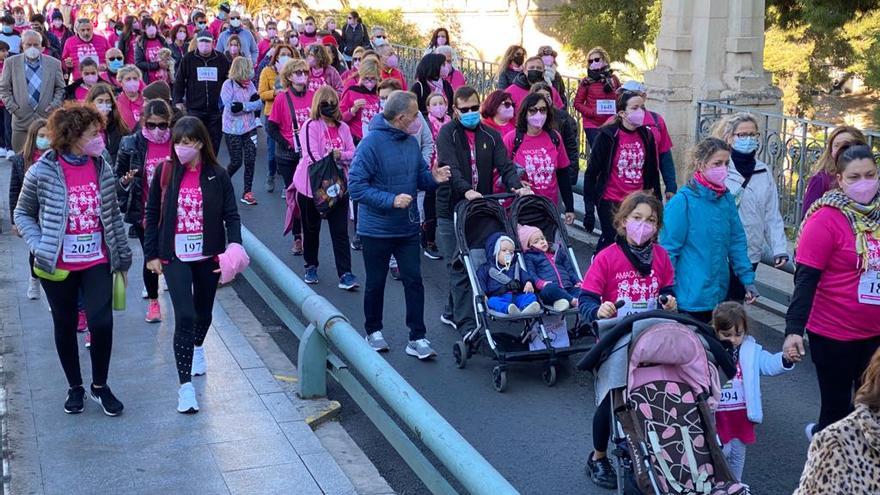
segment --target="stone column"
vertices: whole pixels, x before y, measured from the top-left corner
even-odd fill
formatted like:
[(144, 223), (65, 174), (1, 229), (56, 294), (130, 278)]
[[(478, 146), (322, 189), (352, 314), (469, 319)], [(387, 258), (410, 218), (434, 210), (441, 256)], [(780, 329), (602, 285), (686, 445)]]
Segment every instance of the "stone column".
[(657, 41), (658, 67), (645, 75), (645, 82), (648, 87), (648, 107), (664, 116), (673, 141), (679, 184), (690, 177), (686, 170), (689, 164), (685, 163), (686, 150), (694, 141), (696, 126), (697, 100), (730, 99), (732, 103), (768, 111), (779, 111), (781, 107), (781, 92), (772, 85), (770, 74), (763, 69), (764, 19), (765, 0), (664, 0), (663, 5), (661, 26)]

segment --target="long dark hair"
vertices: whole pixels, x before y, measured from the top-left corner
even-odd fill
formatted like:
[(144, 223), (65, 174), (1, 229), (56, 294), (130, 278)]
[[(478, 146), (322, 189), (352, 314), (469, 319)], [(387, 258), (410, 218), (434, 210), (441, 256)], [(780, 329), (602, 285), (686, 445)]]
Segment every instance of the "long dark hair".
[(443, 27), (438, 27), (440, 28), (435, 29), (431, 37), (429, 44), (429, 48), (437, 48), (437, 38), (441, 32), (445, 34), (447, 40), (446, 45), (451, 45), (451, 41), (449, 33), (447, 29)]
[(528, 113), (528, 109), (534, 106), (541, 101), (545, 102), (547, 106), (547, 116), (542, 129), (548, 133), (554, 132), (555, 126), (555, 119), (553, 105), (551, 101), (543, 95), (538, 93), (532, 93), (527, 95), (520, 105), (516, 119), (516, 124), (517, 132), (526, 133), (528, 129), (528, 123), (527, 119)]
[(122, 135), (126, 135), (131, 132), (120, 113), (114, 89), (110, 85), (105, 82), (99, 82), (88, 91), (85, 101), (92, 104), (98, 96), (107, 95), (110, 97), (112, 108), (110, 114), (106, 116), (106, 120), (107, 130), (111, 131), (116, 130)]
[[(186, 138), (193, 141), (198, 141), (202, 143), (202, 147), (200, 151), (200, 157), (203, 166), (219, 167), (218, 161), (214, 152), (211, 137), (204, 123), (198, 118), (190, 116), (185, 116), (178, 120), (174, 126), (172, 132), (172, 143), (179, 143), (182, 139)], [(176, 152), (172, 149), (172, 158), (175, 165), (181, 164)]]
[(446, 63), (446, 59), (444, 55), (433, 53), (423, 56), (419, 62), (416, 69), (416, 79), (423, 82), (431, 80), (435, 81), (440, 79), (440, 75), (441, 67)]
[(622, 119), (618, 112), (626, 110), (629, 100), (635, 97), (643, 97), (640, 93), (632, 91), (623, 91), (617, 96), (615, 104), (616, 112), (614, 117), (606, 122), (602, 127), (613, 125), (622, 126)]
[[(134, 16), (129, 15), (124, 18), (123, 25), (123, 32), (119, 39), (123, 40), (128, 41), (134, 33), (134, 24), (137, 19), (138, 18)], [(128, 49), (128, 47), (125, 48)]]
[(158, 99), (152, 99), (147, 101), (146, 101), (143, 107), (141, 117), (141, 125), (145, 124), (148, 118), (154, 116), (166, 119), (170, 124), (173, 119), (173, 113), (170, 106), (166, 101)]

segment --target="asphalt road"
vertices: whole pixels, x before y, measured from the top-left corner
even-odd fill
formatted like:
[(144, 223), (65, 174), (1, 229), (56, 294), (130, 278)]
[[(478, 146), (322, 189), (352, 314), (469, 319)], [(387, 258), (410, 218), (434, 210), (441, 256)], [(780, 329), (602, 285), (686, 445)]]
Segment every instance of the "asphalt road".
[[(426, 293), (425, 316), (429, 339), (440, 355), (432, 362), (421, 362), (403, 352), (407, 340), (402, 285), (389, 277), (385, 298), (384, 333), (393, 350), (384, 356), (433, 406), (523, 494), (594, 494), (612, 493), (592, 485), (582, 467), (591, 448), (591, 417), (594, 409), (592, 376), (584, 372), (563, 371), (557, 384), (550, 389), (541, 381), (539, 364), (512, 366), (508, 373), (508, 389), (504, 394), (493, 391), (491, 380), (492, 360), (475, 355), (464, 370), (456, 369), (451, 350), (458, 333), (438, 321), (445, 299), (445, 263), (422, 258), (423, 279)], [(806, 456), (808, 444), (803, 432), (804, 425), (818, 416), (818, 390), (813, 363), (806, 361), (792, 372), (763, 380), (764, 423), (757, 428), (757, 443), (749, 447), (743, 480), (758, 494), (789, 494), (796, 487)], [(340, 422), (399, 494), (428, 493), (422, 484), (339, 386), (334, 383), (328, 395), (343, 404)], [(303, 275), (303, 260), (288, 253), (293, 239), (280, 237), (285, 208), (280, 192), (270, 195), (265, 192), (265, 153), (259, 153), (254, 189), (259, 206), (239, 205), (243, 224), (299, 275)], [(319, 282), (313, 289), (330, 299), (360, 329), (363, 323), (363, 292), (349, 293), (336, 288), (337, 279), (326, 224), (321, 239)], [(245, 282), (239, 281), (234, 285), (242, 298), (268, 328), (285, 353), (295, 362), (297, 341), (265, 307)], [(770, 351), (781, 350), (782, 336), (774, 330), (753, 321), (751, 332)], [(352, 252), (353, 271), (364, 282), (363, 260), (359, 252)], [(585, 245), (575, 247), (582, 268), (586, 267), (590, 252)], [(232, 179), (240, 194), (243, 173)], [(221, 163), (226, 163), (225, 144), (221, 153)]]

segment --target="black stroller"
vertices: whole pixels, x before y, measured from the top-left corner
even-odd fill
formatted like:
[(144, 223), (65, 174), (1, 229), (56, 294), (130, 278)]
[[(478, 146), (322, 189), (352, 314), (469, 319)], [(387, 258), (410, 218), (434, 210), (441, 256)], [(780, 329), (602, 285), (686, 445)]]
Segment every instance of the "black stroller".
[[(543, 322), (544, 316), (571, 314), (571, 310), (563, 312), (553, 312), (545, 307), (542, 313), (510, 315), (493, 311), (487, 306), (487, 298), (477, 279), (477, 269), (486, 261), (485, 241), (494, 232), (503, 232), (513, 239), (516, 246), (516, 261), (522, 270), (526, 268), (518, 245), (515, 222), (509, 218), (499, 200), (514, 198), (512, 194), (498, 194), (471, 201), (461, 201), (456, 207), (454, 219), (457, 248), (472, 288), (476, 327), (468, 332), (454, 345), (453, 354), (457, 367), (464, 368), (468, 359), (479, 349), (484, 339), (498, 364), (492, 369), (493, 385), (496, 391), (503, 392), (507, 386), (507, 364), (513, 362), (545, 361), (542, 379), (549, 387), (556, 383), (559, 358), (588, 350), (589, 346), (571, 346), (558, 349), (553, 346)], [(563, 236), (568, 246), (564, 223), (554, 205), (543, 198), (531, 196), (515, 199), (510, 211), (517, 212), (513, 217), (539, 227), (550, 229), (556, 237)], [(509, 323), (522, 323), (522, 331), (515, 335), (504, 332), (491, 332), (490, 323), (495, 321)], [(544, 349), (531, 351), (528, 344), (533, 335), (544, 343)]]

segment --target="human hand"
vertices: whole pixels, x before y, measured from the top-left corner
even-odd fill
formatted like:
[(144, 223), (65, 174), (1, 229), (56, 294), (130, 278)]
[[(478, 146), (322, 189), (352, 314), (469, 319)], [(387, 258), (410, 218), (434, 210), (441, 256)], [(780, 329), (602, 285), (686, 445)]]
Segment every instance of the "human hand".
[(756, 287), (752, 284), (746, 286), (745, 302), (748, 304), (753, 304), (757, 299), (760, 296)]
[(161, 275), (163, 270), (162, 269), (162, 264), (160, 259), (156, 258), (156, 259), (151, 260), (146, 263), (146, 268), (153, 273), (157, 275)]
[(534, 288), (533, 284), (529, 281), (530, 282), (526, 282), (523, 288), (523, 292), (526, 293), (532, 293), (534, 292)]
[(366, 104), (366, 103), (365, 99), (360, 98), (362, 99), (358, 99), (353, 102), (354, 111), (358, 111), (363, 108)]
[(121, 271), (119, 272), (123, 280), (123, 283), (126, 288), (128, 287), (127, 272), (128, 271)]
[(98, 69), (99, 72), (107, 72), (108, 68), (106, 64), (99, 64)]
[(450, 166), (443, 166), (441, 167), (436, 167), (431, 170), (432, 175), (436, 183), (444, 183), (448, 181), (451, 175)]
[(533, 194), (533, 192), (528, 185), (523, 185), (523, 187), (514, 190), (515, 193), (520, 196), (525, 196)]
[(393, 203), (393, 207), (396, 208), (403, 209), (408, 208), (412, 201), (412, 196), (404, 193), (401, 193), (396, 196)]
[(590, 211), (585, 214), (583, 221), (583, 225), (585, 230), (590, 233), (594, 232), (596, 220), (594, 215), (592, 211)]
[(774, 267), (776, 268), (780, 268), (784, 266), (789, 260), (789, 257), (786, 255), (779, 255), (781, 256), (776, 256), (774, 259)]
[(676, 194), (672, 192), (666, 192), (665, 195), (665, 197), (667, 201), (671, 199)]
[(783, 356), (789, 361), (795, 363), (800, 362), (805, 354), (805, 350), (802, 336), (795, 334), (790, 334), (785, 337), (783, 348)]
[(483, 197), (483, 195), (477, 191), (476, 191), (472, 189), (465, 192), (465, 198), (470, 201), (477, 199), (479, 199)]
[(123, 186), (127, 186), (132, 182), (138, 171), (138, 169), (131, 169), (120, 179)]
[(666, 303), (661, 305), (663, 309), (669, 311), (677, 311), (677, 301), (675, 297), (671, 295), (666, 296)]
[(13, 235), (14, 235), (18, 237), (22, 237), (20, 230), (14, 225), (12, 225), (11, 230)]
[(165, 60), (160, 60), (158, 63), (160, 68), (163, 69), (167, 69), (168, 67), (168, 62)]
[(576, 217), (574, 212), (566, 212), (564, 215), (564, 221), (566, 225), (571, 225), (575, 222)]
[(600, 319), (605, 319), (613, 317), (617, 314), (617, 308), (614, 302), (608, 301), (604, 301), (600, 306), (597, 312), (597, 317)]

